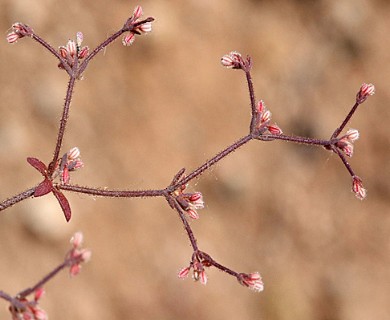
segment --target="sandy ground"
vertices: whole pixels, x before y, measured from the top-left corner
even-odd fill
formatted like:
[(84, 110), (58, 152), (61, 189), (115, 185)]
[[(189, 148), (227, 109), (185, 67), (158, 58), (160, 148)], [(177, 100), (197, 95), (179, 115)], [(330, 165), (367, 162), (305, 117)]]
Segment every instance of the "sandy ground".
[[(189, 189), (203, 192), (206, 204), (199, 220), (191, 223), (200, 247), (222, 263), (239, 272), (260, 271), (264, 278), (265, 292), (255, 293), (240, 286), (235, 279), (214, 269), (208, 270), (209, 282), (206, 286), (187, 280), (177, 280), (177, 271), (188, 264), (192, 251), (179, 219), (163, 199), (103, 199), (67, 193), (73, 210), (73, 219), (67, 224), (53, 196), (26, 201), (0, 213), (0, 289), (13, 294), (31, 285), (62, 261), (71, 235), (80, 230), (84, 233), (86, 246), (92, 249), (93, 257), (76, 279), (62, 273), (46, 286), (46, 294), (41, 303), (52, 319), (198, 319), (337, 320), (390, 319), (390, 126), (390, 94), (388, 88), (390, 81), (390, 3), (386, 1), (351, 0), (318, 1), (142, 1), (145, 14), (156, 17), (152, 34), (137, 39), (133, 46), (125, 48), (118, 41), (92, 62), (76, 88), (64, 143), (64, 152), (74, 146), (80, 148), (85, 167), (72, 175), (72, 182), (82, 185), (132, 190), (165, 187), (181, 167), (191, 171), (218, 152), (247, 133), (250, 114), (248, 94), (243, 73), (221, 68), (219, 58), (233, 49), (251, 55), (254, 61), (253, 74), (257, 99), (263, 99), (273, 114), (273, 119), (286, 133), (321, 138), (329, 137), (353, 104), (357, 90), (363, 82), (373, 82), (378, 92), (361, 107), (348, 126), (359, 130), (361, 135), (350, 163), (368, 189), (368, 199), (359, 202), (351, 192), (351, 178), (338, 158), (322, 149), (279, 142), (252, 142), (222, 161), (190, 185)], [(37, 185), (41, 177), (24, 160), (30, 155), (48, 162), (53, 152), (67, 81), (66, 73), (59, 70), (53, 57), (33, 41), (24, 39), (13, 45), (0, 41), (0, 199)], [(0, 26), (5, 37), (10, 26), (17, 21), (26, 23), (56, 48), (80, 31), (84, 32), (85, 44), (93, 48), (122, 25), (137, 3), (123, 0), (50, 1), (1, 0)], [(0, 301), (0, 319), (9, 319), (6, 302)]]

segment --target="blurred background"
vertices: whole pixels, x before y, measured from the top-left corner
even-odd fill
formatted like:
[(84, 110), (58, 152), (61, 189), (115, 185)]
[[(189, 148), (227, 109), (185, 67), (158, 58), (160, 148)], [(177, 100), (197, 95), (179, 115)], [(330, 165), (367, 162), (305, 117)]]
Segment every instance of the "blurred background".
[[(238, 272), (260, 271), (265, 281), (265, 292), (255, 293), (239, 285), (235, 279), (214, 269), (207, 270), (209, 281), (206, 287), (189, 279), (177, 280), (177, 271), (188, 265), (192, 252), (186, 234), (175, 212), (168, 207), (164, 199), (105, 199), (67, 193), (73, 212), (72, 220), (67, 224), (54, 196), (30, 199), (0, 213), (0, 289), (12, 295), (34, 284), (62, 261), (73, 232), (84, 232), (86, 246), (93, 251), (92, 261), (84, 266), (80, 275), (71, 279), (65, 271), (45, 286), (46, 294), (40, 303), (52, 319), (210, 319), (331, 320), (390, 319), (390, 126), (390, 49), (389, 45), (390, 3), (384, 0), (262, 1), (237, 0), (223, 1), (190, 0), (186, 1), (70, 0), (65, 2), (52, 0), (1, 0), (0, 24), (4, 37), (0, 44), (0, 200), (38, 184), (42, 177), (24, 160), (30, 155), (48, 163), (52, 156), (67, 83), (66, 73), (57, 68), (57, 61), (35, 42), (25, 38), (13, 45), (6, 44), (5, 38), (13, 22), (25, 22), (55, 48), (74, 38), (77, 31), (84, 32), (84, 44), (92, 48), (121, 27), (138, 3), (143, 6), (145, 15), (156, 17), (151, 34), (137, 38), (132, 47), (124, 48), (119, 40), (94, 59), (76, 86), (62, 152), (77, 145), (86, 167), (71, 175), (72, 183), (87, 186), (134, 190), (165, 188), (179, 168), (186, 167), (189, 172), (247, 133), (250, 119), (250, 107), (244, 73), (221, 68), (220, 57), (233, 50), (251, 55), (254, 61), (253, 76), (257, 99), (263, 99), (273, 114), (273, 119), (286, 133), (328, 139), (353, 105), (356, 93), (363, 82), (376, 84), (376, 94), (362, 105), (346, 128), (357, 128), (361, 134), (350, 162), (368, 190), (368, 199), (359, 202), (351, 192), (351, 178), (338, 157), (320, 148), (285, 143), (252, 141), (190, 184), (189, 189), (203, 192), (206, 205), (199, 220), (191, 224), (201, 249), (223, 264)], [(0, 300), (0, 319), (9, 319), (8, 304)]]

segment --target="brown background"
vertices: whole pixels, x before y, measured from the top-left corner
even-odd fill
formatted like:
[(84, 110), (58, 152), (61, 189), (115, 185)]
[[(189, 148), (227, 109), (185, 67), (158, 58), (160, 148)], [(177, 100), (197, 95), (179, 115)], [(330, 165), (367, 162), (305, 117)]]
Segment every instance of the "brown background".
[[(390, 75), (390, 5), (388, 1), (348, 0), (320, 1), (140, 1), (145, 13), (156, 18), (151, 34), (137, 39), (132, 47), (126, 48), (117, 41), (90, 64), (83, 81), (77, 83), (64, 144), (64, 152), (77, 144), (86, 167), (71, 176), (74, 184), (126, 189), (163, 188), (183, 165), (190, 171), (248, 132), (249, 100), (243, 73), (222, 68), (219, 63), (220, 57), (232, 50), (251, 55), (254, 61), (253, 74), (257, 97), (264, 100), (285, 133), (321, 138), (329, 137), (348, 111), (362, 82), (373, 82), (378, 92), (362, 106), (348, 127), (357, 128), (361, 134), (350, 162), (368, 189), (368, 197), (362, 203), (350, 192), (351, 178), (337, 157), (321, 149), (278, 142), (252, 142), (217, 165), (189, 186), (204, 193), (206, 208), (200, 212), (201, 219), (192, 224), (201, 249), (236, 271), (261, 271), (267, 288), (259, 295), (238, 285), (236, 280), (214, 269), (208, 270), (209, 282), (206, 286), (176, 279), (177, 271), (188, 264), (192, 252), (180, 221), (163, 199), (105, 199), (67, 193), (73, 209), (73, 219), (67, 225), (53, 196), (31, 199), (0, 213), (0, 289), (12, 294), (33, 284), (62, 260), (70, 237), (76, 230), (84, 231), (86, 246), (93, 250), (93, 258), (73, 280), (64, 272), (46, 286), (47, 295), (41, 300), (51, 319), (331, 319), (390, 319), (390, 313), (390, 163), (389, 132), (390, 96), (388, 88)], [(39, 183), (40, 177), (26, 162), (26, 157), (35, 156), (47, 162), (52, 155), (67, 81), (65, 72), (57, 70), (55, 58), (28, 38), (9, 46), (4, 39), (0, 42), (0, 198), (4, 199)], [(13, 22), (25, 22), (56, 48), (80, 31), (84, 32), (85, 44), (92, 48), (121, 26), (137, 3), (129, 1), (75, 0), (1, 0), (0, 24), (4, 37)], [(0, 319), (8, 319), (7, 304), (0, 301)]]

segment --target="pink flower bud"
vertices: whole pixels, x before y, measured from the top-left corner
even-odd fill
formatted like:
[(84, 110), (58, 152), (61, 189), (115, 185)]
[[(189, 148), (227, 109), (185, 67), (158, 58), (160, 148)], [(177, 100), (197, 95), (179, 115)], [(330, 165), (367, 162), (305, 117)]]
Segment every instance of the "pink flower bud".
[(275, 124), (267, 126), (268, 131), (272, 134), (277, 135), (279, 135), (283, 133), (280, 127)]
[(221, 64), (225, 67), (230, 68), (234, 68), (236, 69), (241, 68), (241, 63), (243, 63), (243, 59), (240, 53), (233, 51), (228, 54), (224, 55), (221, 59)]
[(138, 30), (143, 33), (148, 33), (152, 31), (152, 23), (150, 22), (146, 22), (142, 24), (137, 27)]
[(240, 273), (237, 278), (240, 283), (241, 284), (257, 292), (260, 292), (264, 290), (264, 284), (260, 275), (257, 271), (253, 273), (248, 274)]
[(85, 46), (81, 48), (78, 54), (78, 58), (81, 59), (85, 58), (88, 55), (89, 51), (89, 47), (87, 46)]
[(182, 279), (186, 278), (188, 275), (190, 271), (191, 267), (187, 267), (182, 269), (181, 269), (178, 274), (178, 277)]
[(354, 149), (353, 143), (348, 140), (349, 139), (343, 138), (338, 142), (337, 141), (336, 146), (345, 153), (346, 156), (351, 157), (352, 157)]
[(352, 190), (355, 194), (358, 199), (362, 200), (366, 197), (366, 193), (367, 193), (365, 188), (363, 188), (362, 180), (357, 176), (353, 176)]
[(81, 45), (83, 41), (83, 33), (81, 32), (77, 32), (76, 35), (76, 43), (78, 47), (81, 47)]
[(125, 46), (130, 46), (135, 40), (135, 36), (134, 34), (130, 32), (131, 33), (127, 33), (122, 39), (122, 44)]
[(68, 57), (68, 51), (66, 47), (62, 46), (60, 46), (58, 50), (61, 56), (65, 59)]
[(34, 317), (33, 319), (36, 320), (48, 320), (48, 317), (46, 312), (42, 309), (38, 307), (34, 307), (32, 311), (33, 311)]
[(18, 42), (17, 41), (20, 37), (20, 35), (15, 32), (12, 32), (8, 34), (6, 38), (7, 42), (11, 44), (14, 43)]
[(189, 209), (186, 210), (186, 212), (189, 216), (191, 218), (195, 220), (199, 219), (199, 216), (198, 212), (194, 209), (189, 208)]
[(375, 88), (373, 84), (369, 84), (363, 83), (360, 88), (359, 92), (357, 94), (356, 98), (356, 102), (360, 104), (364, 102), (367, 98), (369, 96), (373, 95), (375, 92)]
[(265, 123), (269, 122), (271, 118), (272, 115), (270, 111), (268, 110), (267, 110), (262, 114), (261, 119), (262, 120), (260, 120), (262, 124)]
[(203, 209), (204, 207), (204, 203), (202, 194), (199, 192), (197, 192), (193, 194), (189, 197), (189, 207), (193, 209)]
[(133, 21), (135, 21), (139, 19), (142, 15), (143, 14), (143, 10), (141, 6), (139, 6), (139, 5), (135, 7), (133, 14)]
[(208, 280), (206, 272), (204, 270), (200, 272), (199, 277), (199, 281), (202, 283), (200, 284), (206, 285)]
[(345, 137), (347, 139), (351, 141), (352, 142), (354, 142), (359, 138), (359, 134), (358, 130), (354, 129), (349, 129), (346, 134)]
[(258, 113), (261, 114), (263, 113), (266, 107), (264, 102), (262, 101), (264, 100), (260, 100), (257, 104), (257, 107), (256, 108)]
[(41, 286), (40, 288), (36, 289), (34, 293), (34, 300), (37, 301), (44, 295), (45, 291)]
[(80, 152), (78, 148), (77, 147), (73, 147), (72, 150), (71, 148), (67, 154), (68, 161), (69, 160), (75, 160), (80, 156)]
[(69, 40), (66, 46), (66, 48), (70, 56), (73, 57), (75, 56), (77, 52), (76, 45), (75, 41), (71, 40)]
[(81, 265), (79, 264), (74, 264), (70, 266), (69, 272), (71, 276), (75, 276), (79, 274), (81, 270)]
[(73, 236), (70, 241), (74, 248), (80, 248), (82, 244), (83, 240), (83, 236), (82, 232), (76, 232)]
[(89, 250), (86, 249), (82, 250), (81, 254), (81, 258), (82, 262), (89, 262), (91, 258), (92, 254), (93, 253)]

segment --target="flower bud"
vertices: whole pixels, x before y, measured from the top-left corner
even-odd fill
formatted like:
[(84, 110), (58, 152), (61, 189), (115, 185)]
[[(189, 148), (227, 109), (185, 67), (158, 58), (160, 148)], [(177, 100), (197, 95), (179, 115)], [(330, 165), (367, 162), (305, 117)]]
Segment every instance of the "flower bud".
[(243, 63), (243, 60), (241, 54), (237, 52), (233, 51), (228, 54), (224, 55), (221, 59), (221, 64), (225, 67), (229, 68), (233, 68), (237, 69), (241, 68), (241, 63)]
[(14, 32), (9, 33), (6, 37), (7, 42), (11, 44), (14, 43), (18, 42), (17, 41), (20, 37), (20, 35), (13, 31)]
[(135, 36), (134, 34), (130, 32), (131, 33), (127, 33), (122, 39), (122, 44), (125, 46), (130, 46), (135, 40)]
[(272, 134), (275, 135), (279, 135), (283, 133), (280, 127), (275, 124), (273, 124), (268, 126), (267, 127), (268, 131)]
[(358, 130), (354, 129), (349, 129), (346, 133), (345, 138), (351, 141), (352, 142), (356, 141), (359, 138), (359, 134)]
[(373, 84), (369, 84), (363, 83), (360, 88), (359, 92), (357, 94), (356, 98), (356, 102), (360, 104), (364, 102), (367, 98), (369, 96), (373, 95), (375, 92), (375, 88)]
[(135, 21), (139, 19), (142, 15), (143, 14), (143, 10), (141, 6), (137, 5), (139, 6), (135, 7), (133, 14), (133, 21)]
[(352, 190), (355, 194), (358, 199), (362, 200), (366, 197), (366, 193), (367, 193), (365, 188), (363, 188), (362, 180), (357, 176), (353, 176)]
[(78, 47), (81, 47), (81, 45), (83, 41), (83, 33), (81, 32), (77, 32), (76, 35), (76, 43)]
[(152, 31), (152, 23), (150, 22), (146, 22), (142, 24), (137, 27), (138, 30), (143, 33), (148, 33)]

